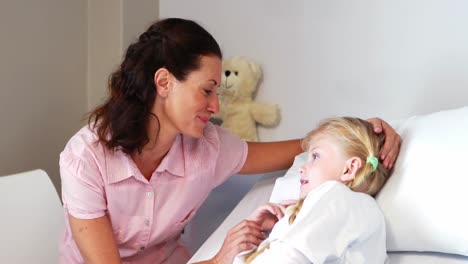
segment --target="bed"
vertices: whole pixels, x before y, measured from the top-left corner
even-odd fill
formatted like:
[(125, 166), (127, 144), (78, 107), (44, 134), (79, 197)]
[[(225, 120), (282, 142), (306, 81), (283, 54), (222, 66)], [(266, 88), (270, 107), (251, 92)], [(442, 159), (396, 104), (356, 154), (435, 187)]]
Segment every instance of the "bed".
[[(418, 263), (433, 264), (438, 263), (455, 264), (468, 263), (468, 215), (465, 204), (468, 200), (468, 175), (465, 164), (468, 160), (468, 106), (421, 116), (414, 116), (391, 123), (402, 137), (401, 151), (392, 176), (378, 195), (376, 199), (386, 218), (387, 232), (387, 248), (391, 263), (402, 264)], [(209, 259), (218, 251), (228, 230), (241, 221), (260, 205), (269, 201), (275, 202), (297, 197), (299, 185), (297, 170), (307, 157), (304, 153), (297, 156), (292, 166), (286, 173), (280, 172), (263, 175), (223, 222), (211, 235), (193, 256), (189, 263)]]

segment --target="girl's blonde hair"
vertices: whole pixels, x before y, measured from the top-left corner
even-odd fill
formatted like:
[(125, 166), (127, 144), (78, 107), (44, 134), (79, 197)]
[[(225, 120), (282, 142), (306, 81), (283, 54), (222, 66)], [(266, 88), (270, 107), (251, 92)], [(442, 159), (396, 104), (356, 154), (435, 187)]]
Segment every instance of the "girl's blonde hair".
[(357, 157), (361, 159), (363, 165), (356, 172), (355, 178), (347, 183), (347, 186), (354, 191), (366, 193), (373, 196), (377, 194), (385, 182), (389, 175), (390, 171), (379, 162), (375, 170), (373, 170), (373, 165), (367, 161), (367, 157), (374, 157), (379, 159), (385, 136), (384, 133), (376, 134), (373, 130), (373, 125), (369, 122), (358, 118), (348, 117), (340, 117), (327, 119), (321, 122), (318, 128), (308, 133), (302, 142), (302, 148), (307, 152), (310, 146), (318, 135), (323, 134), (329, 135), (335, 138), (342, 148), (344, 156), (351, 157)]

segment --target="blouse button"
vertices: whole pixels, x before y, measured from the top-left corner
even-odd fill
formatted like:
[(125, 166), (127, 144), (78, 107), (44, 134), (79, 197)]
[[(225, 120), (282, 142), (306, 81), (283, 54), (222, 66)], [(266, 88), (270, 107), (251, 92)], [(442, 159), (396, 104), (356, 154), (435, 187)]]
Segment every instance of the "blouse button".
[(148, 199), (152, 198), (153, 194), (153, 192), (147, 192), (146, 195)]

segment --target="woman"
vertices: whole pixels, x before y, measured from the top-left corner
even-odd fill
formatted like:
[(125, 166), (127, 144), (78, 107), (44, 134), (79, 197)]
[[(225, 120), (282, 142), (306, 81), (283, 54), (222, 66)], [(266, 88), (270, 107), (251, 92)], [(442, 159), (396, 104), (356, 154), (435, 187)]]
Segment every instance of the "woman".
[[(178, 19), (166, 19), (153, 24), (127, 50), (125, 57), (118, 70), (109, 77), (110, 95), (106, 102), (91, 113), (89, 123), (72, 137), (59, 157), (62, 183), (62, 197), (65, 209), (66, 229), (60, 249), (60, 263), (186, 263), (190, 255), (179, 239), (182, 229), (193, 216), (211, 190), (235, 173), (250, 174), (285, 169), (292, 164), (294, 156), (301, 152), (300, 141), (294, 140), (270, 143), (257, 143), (245, 142), (229, 132), (210, 123), (209, 118), (219, 110), (217, 91), (220, 83), (222, 54), (216, 41), (208, 32), (193, 21)], [(246, 220), (232, 229), (216, 257), (207, 263), (230, 259), (253, 244), (258, 245), (263, 236), (258, 225)], [(398, 155), (399, 137), (391, 127), (380, 119), (373, 119), (375, 130), (384, 131), (387, 137), (384, 161), (390, 168)]]

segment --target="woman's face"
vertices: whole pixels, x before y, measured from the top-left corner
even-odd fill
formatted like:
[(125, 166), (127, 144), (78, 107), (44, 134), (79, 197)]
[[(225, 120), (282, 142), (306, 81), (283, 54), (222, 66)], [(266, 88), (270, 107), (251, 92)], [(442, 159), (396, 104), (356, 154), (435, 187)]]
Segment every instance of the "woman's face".
[(173, 78), (173, 83), (165, 104), (165, 110), (168, 120), (178, 133), (195, 137), (199, 137), (203, 136), (203, 130), (212, 115), (218, 113), (219, 109), (219, 104), (217, 90), (219, 88), (221, 76), (221, 59), (215, 56), (202, 56), (200, 60), (200, 68), (188, 74), (187, 78), (183, 81), (179, 81)]
[(322, 183), (332, 180), (337, 181), (341, 181), (340, 178), (345, 168), (346, 159), (340, 149), (339, 145), (333, 137), (323, 134), (318, 134), (309, 147), (309, 155), (308, 160), (299, 170), (301, 177), (301, 197), (305, 197), (310, 191), (318, 187)]

